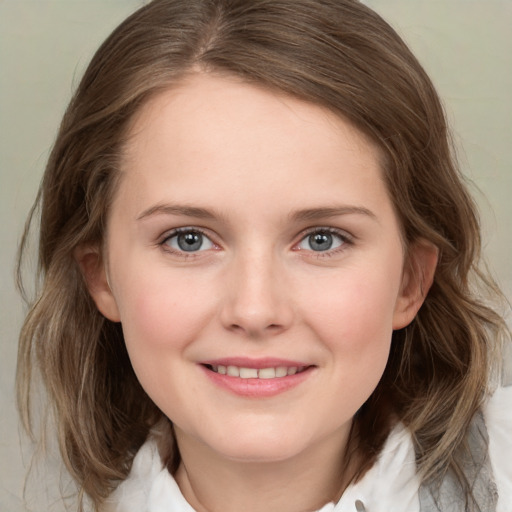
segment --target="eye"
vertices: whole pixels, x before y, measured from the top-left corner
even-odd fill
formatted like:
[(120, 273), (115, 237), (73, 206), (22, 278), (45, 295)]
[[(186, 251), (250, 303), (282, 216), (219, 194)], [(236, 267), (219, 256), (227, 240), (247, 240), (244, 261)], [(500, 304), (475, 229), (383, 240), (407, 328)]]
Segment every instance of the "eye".
[(185, 230), (181, 230), (177, 231), (166, 238), (162, 243), (168, 246), (173, 250), (177, 252), (195, 252), (207, 250), (213, 248), (214, 246), (213, 242), (204, 234), (200, 231), (192, 229)]
[(304, 237), (297, 246), (298, 249), (303, 250), (308, 250), (318, 252), (324, 252), (336, 249), (342, 246), (346, 243), (348, 243), (348, 237), (343, 235), (340, 233), (326, 229), (318, 229)]

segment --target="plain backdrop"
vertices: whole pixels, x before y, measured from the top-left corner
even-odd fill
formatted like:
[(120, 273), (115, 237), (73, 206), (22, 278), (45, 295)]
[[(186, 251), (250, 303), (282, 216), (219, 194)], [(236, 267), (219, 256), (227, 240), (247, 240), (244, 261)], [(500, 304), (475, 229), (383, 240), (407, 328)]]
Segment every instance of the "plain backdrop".
[[(14, 402), (14, 384), (17, 338), (23, 315), (23, 305), (14, 288), (13, 270), (16, 250), (26, 215), (34, 198), (57, 127), (70, 96), (94, 50), (118, 23), (143, 2), (138, 0), (0, 0), (0, 280), (0, 333), (0, 511), (19, 512), (26, 509), (22, 499), (24, 474), (30, 459), (26, 443), (20, 435)], [(382, 14), (408, 42), (433, 79), (444, 101), (459, 149), (459, 157), (465, 173), (474, 183), (473, 192), (482, 210), (485, 247), (491, 269), (508, 296), (512, 298), (512, 226), (512, 61), (512, 1), (472, 0), (366, 0), (368, 4)], [(44, 500), (53, 500), (58, 490), (42, 472), (41, 484), (49, 489), (30, 505), (34, 511), (64, 510), (61, 503), (46, 504)]]

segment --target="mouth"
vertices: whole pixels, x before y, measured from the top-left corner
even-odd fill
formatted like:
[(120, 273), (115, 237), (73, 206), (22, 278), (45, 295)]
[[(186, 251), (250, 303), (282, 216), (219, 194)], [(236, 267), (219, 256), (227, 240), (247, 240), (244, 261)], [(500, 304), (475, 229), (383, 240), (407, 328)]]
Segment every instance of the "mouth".
[(283, 378), (301, 373), (311, 367), (307, 366), (281, 366), (261, 368), (242, 367), (233, 365), (217, 365), (205, 364), (204, 366), (211, 371), (218, 374), (243, 379), (261, 379), (266, 380)]
[(303, 362), (271, 358), (252, 359), (243, 357), (233, 357), (220, 360), (202, 361), (200, 365), (208, 379), (216, 386), (242, 397), (253, 399), (268, 398), (282, 394), (310, 380), (315, 373), (316, 365), (308, 365)]

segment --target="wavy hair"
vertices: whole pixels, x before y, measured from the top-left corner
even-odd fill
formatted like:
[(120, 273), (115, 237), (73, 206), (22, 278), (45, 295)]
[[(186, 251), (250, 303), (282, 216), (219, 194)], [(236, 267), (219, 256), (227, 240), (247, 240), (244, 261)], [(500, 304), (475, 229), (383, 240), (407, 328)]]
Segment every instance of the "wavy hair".
[[(497, 366), (499, 341), (506, 327), (500, 315), (479, 297), (499, 297), (499, 290), (479, 267), (480, 237), (477, 213), (457, 166), (440, 100), (427, 74), (395, 31), (378, 15), (356, 0), (154, 0), (130, 16), (109, 36), (92, 59), (63, 118), (20, 249), (19, 270), (25, 253), (30, 225), (39, 217), (39, 287), (21, 331), (17, 377), (18, 403), (26, 428), (31, 431), (31, 384), (39, 373), (53, 410), (63, 460), (82, 493), (89, 496), (96, 508), (129, 472), (134, 455), (162, 415), (138, 383), (127, 354), (120, 325), (108, 321), (95, 308), (73, 254), (79, 244), (103, 244), (106, 220), (119, 177), (119, 163), (130, 121), (150, 97), (180, 81), (191, 69), (224, 73), (323, 106), (349, 120), (381, 148), (387, 187), (400, 221), (406, 246), (422, 238), (437, 246), (440, 256), (433, 284), (415, 320), (407, 327), (394, 333), (389, 361), (380, 384), (355, 417), (349, 449), (362, 457), (356, 480), (374, 463), (394, 421), (402, 421), (412, 433), (422, 479), (440, 478), (448, 471), (455, 473), (469, 498), (472, 494), (461, 463), (465, 436), (470, 423), (486, 395), (490, 375)], [(172, 438), (164, 457), (171, 471), (176, 468), (180, 457)]]

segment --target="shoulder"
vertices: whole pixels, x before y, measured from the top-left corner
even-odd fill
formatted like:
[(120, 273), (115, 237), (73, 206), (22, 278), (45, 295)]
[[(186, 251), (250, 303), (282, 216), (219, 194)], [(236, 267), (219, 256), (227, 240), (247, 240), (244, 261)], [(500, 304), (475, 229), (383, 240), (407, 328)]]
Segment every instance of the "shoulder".
[[(346, 498), (352, 503), (357, 499), (363, 503), (368, 510), (396, 510), (399, 502), (399, 510), (408, 511), (441, 510), (436, 503), (447, 505), (442, 510), (448, 510), (457, 491), (457, 484), (448, 478), (431, 494), (432, 489), (426, 484), (422, 484), (417, 473), (414, 449), (410, 432), (400, 423), (391, 433), (376, 463), (360, 482), (348, 488), (340, 503), (339, 511), (344, 510), (348, 503)], [(472, 461), (468, 465), (468, 476), (473, 483), (474, 490), (483, 510), (497, 512), (512, 512), (512, 386), (497, 389), (493, 395), (486, 401), (482, 409), (475, 417), (468, 434), (468, 441), (472, 454)]]
[[(416, 469), (415, 453), (411, 435), (404, 425), (399, 422), (391, 432), (374, 465), (361, 479), (347, 488), (338, 503), (332, 508), (333, 512), (343, 512), (347, 510), (356, 510), (356, 503), (360, 503), (364, 510), (375, 512), (420, 512), (420, 506), (418, 493), (420, 482)], [(330, 512), (331, 509), (325, 508), (325, 512)]]
[(156, 439), (151, 435), (138, 452), (135, 458), (129, 475), (110, 496), (107, 500), (101, 512), (166, 512), (171, 509), (175, 512), (195, 512), (186, 501), (173, 477), (163, 464), (159, 453)]
[(498, 503), (497, 512), (512, 512), (512, 386), (498, 388), (485, 404), (483, 408), (483, 412), (489, 437), (489, 453), (491, 465), (498, 490)]
[(139, 450), (134, 458), (131, 470), (128, 476), (109, 497), (102, 508), (102, 512), (115, 512), (119, 511), (128, 512), (143, 512), (147, 511), (148, 498), (151, 491), (152, 484), (156, 477), (163, 469), (155, 440), (149, 439), (145, 443)]

